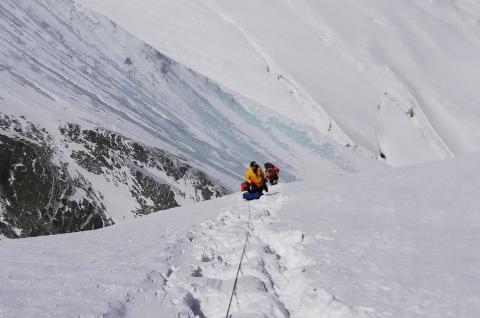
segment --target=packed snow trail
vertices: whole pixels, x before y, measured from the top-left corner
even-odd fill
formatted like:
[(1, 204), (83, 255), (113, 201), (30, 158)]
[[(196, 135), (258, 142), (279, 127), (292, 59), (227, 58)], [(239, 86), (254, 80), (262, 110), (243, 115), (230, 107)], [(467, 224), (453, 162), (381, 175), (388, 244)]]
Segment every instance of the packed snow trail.
[(250, 235), (231, 311), (232, 317), (281, 317), (458, 318), (476, 318), (480, 309), (480, 247), (479, 228), (480, 154), (437, 163), (401, 169), (374, 169), (355, 174), (273, 186), (271, 192), (281, 192), (250, 203), (251, 213), (251, 227), (248, 222), (248, 207), (238, 193), (218, 199), (157, 213), (100, 230), (65, 235), (0, 241), (1, 269), (0, 274), (0, 318), (35, 317), (39, 318), (74, 317), (86, 318), (191, 317), (225, 317), (247, 230)]
[(140, 318), (160, 312), (166, 317), (201, 317), (216, 318), (225, 317), (229, 301), (245, 242), (245, 234), (249, 232), (244, 261), (242, 265), (229, 317), (270, 317), (274, 318), (305, 317), (367, 317), (364, 312), (348, 307), (308, 277), (316, 261), (302, 252), (306, 243), (306, 235), (302, 231), (290, 229), (274, 230), (271, 226), (279, 222), (277, 216), (288, 197), (277, 192), (263, 197), (259, 201), (241, 202), (222, 213), (213, 221), (207, 221), (193, 227), (185, 236), (175, 239), (166, 249), (167, 255), (161, 271), (147, 274), (144, 286), (128, 294), (124, 300), (112, 305), (109, 311), (102, 317), (119, 317)]

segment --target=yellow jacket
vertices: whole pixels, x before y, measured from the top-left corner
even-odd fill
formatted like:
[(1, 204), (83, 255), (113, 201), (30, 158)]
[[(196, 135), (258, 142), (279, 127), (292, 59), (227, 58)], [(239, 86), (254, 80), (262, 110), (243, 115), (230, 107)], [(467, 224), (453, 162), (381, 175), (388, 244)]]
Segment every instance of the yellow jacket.
[(252, 167), (249, 166), (246, 171), (245, 174), (245, 181), (249, 183), (254, 184), (258, 186), (260, 186), (263, 184), (264, 180), (264, 175), (263, 171), (259, 166), (256, 173), (253, 171)]

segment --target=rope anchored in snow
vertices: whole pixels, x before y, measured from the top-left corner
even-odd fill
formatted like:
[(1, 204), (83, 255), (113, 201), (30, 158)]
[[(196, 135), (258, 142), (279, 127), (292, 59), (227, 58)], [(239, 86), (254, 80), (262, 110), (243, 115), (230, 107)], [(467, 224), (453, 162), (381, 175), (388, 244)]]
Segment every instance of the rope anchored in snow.
[(250, 206), (247, 200), (248, 212), (249, 213), (248, 220), (249, 228), (246, 232), (245, 242), (243, 248), (243, 249), (238, 267), (230, 299), (226, 315), (226, 318), (230, 318), (229, 314), (230, 312), (232, 302), (234, 294), (236, 293), (237, 286), (239, 274), (240, 273), (243, 260), (248, 242), (249, 236), (250, 236), (251, 222), (251, 215)]

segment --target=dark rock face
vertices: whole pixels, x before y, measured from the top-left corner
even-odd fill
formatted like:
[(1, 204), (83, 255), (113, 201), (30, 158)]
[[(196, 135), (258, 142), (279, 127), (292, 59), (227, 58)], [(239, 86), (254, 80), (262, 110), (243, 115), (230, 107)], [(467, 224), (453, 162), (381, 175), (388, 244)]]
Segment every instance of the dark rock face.
[[(132, 212), (141, 215), (148, 214), (153, 212), (178, 206), (178, 197), (196, 202), (222, 196), (225, 191), (220, 187), (216, 186), (201, 172), (192, 168), (177, 157), (159, 149), (147, 147), (117, 134), (101, 129), (81, 129), (78, 125), (69, 124), (59, 129), (68, 144), (76, 144), (76, 148), (84, 149), (72, 151), (71, 157), (84, 169), (97, 175), (103, 175), (108, 179), (128, 186), (133, 197), (139, 203), (139, 208)], [(181, 189), (181, 184), (188, 185), (194, 190), (187, 199), (187, 193)]]
[(18, 119), (0, 114), (0, 236), (13, 238), (73, 232), (101, 228), (115, 223), (104, 204), (104, 190), (95, 185), (91, 175), (102, 176), (113, 188), (121, 184), (128, 189), (133, 208), (130, 212), (135, 216), (143, 215), (177, 206), (186, 200), (195, 202), (221, 196), (225, 193), (224, 189), (213, 184), (204, 173), (194, 169), (177, 157), (159, 149), (147, 147), (117, 134), (103, 129), (83, 129), (77, 124), (67, 124), (59, 129), (62, 140), (54, 142), (49, 133), (22, 118)]
[(10, 130), (15, 133), (11, 136), (0, 134), (0, 202), (2, 214), (0, 216), (0, 233), (7, 237), (12, 238), (64, 233), (100, 228), (113, 223), (105, 214), (105, 208), (89, 182), (80, 176), (71, 176), (65, 165), (54, 163), (54, 149), (51, 145), (51, 138), (46, 132), (39, 129), (32, 124), (22, 125), (19, 121), (3, 115), (0, 119), (0, 127), (6, 131)]

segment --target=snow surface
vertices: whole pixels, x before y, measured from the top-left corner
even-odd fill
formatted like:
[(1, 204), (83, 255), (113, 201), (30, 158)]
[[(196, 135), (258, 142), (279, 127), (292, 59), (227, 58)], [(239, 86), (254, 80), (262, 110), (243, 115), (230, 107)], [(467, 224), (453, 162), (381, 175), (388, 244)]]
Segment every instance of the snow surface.
[(224, 317), (246, 233), (250, 233), (237, 291), (232, 307), (232, 317), (436, 317), (475, 318), (480, 310), (480, 250), (479, 227), (480, 153), (433, 164), (401, 169), (381, 169), (320, 180), (281, 184), (270, 189), (270, 195), (248, 204), (237, 194), (187, 207), (181, 207), (96, 231), (1, 242), (2, 268), (0, 272), (0, 317)]
[(402, 165), (448, 157), (480, 149), (480, 94), (477, 88), (480, 74), (480, 2), (469, 0), (404, 0), (384, 1), (380, 0), (356, 1), (352, 0), (330, 1), (298, 0), (240, 1), (208, 0), (143, 0), (141, 6), (135, 0), (79, 0), (89, 7), (111, 18), (131, 32), (171, 57), (263, 106), (280, 113), (301, 125), (308, 125), (342, 143), (357, 144), (377, 156), (383, 153), (391, 165)]

